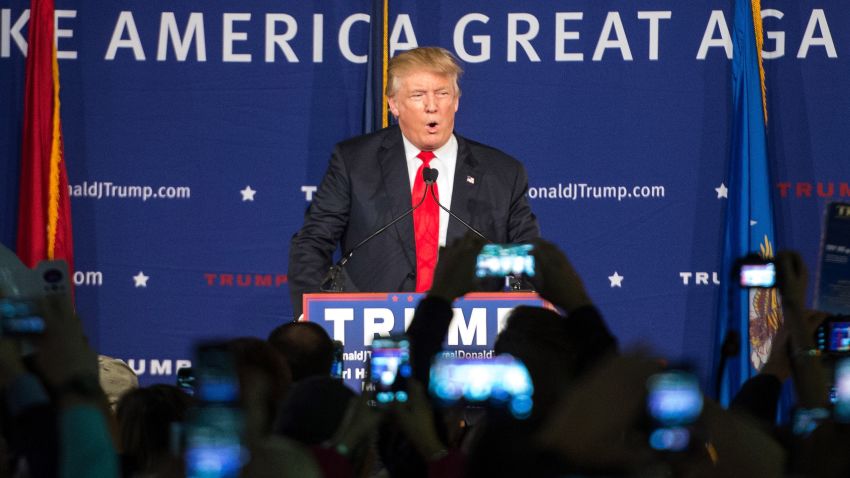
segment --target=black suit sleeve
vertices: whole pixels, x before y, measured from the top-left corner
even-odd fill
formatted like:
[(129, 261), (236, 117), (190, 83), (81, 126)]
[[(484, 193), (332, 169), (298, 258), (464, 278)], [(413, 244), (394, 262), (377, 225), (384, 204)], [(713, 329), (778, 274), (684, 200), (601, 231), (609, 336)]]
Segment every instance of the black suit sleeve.
[(332, 263), (332, 258), (340, 238), (344, 232), (348, 223), (351, 202), (350, 183), (347, 167), (338, 146), (332, 154), (328, 169), (306, 213), (303, 227), (293, 237), (290, 244), (288, 276), (293, 312), (296, 319), (302, 312), (302, 295), (306, 293), (317, 292)]
[(536, 217), (532, 212), (526, 196), (528, 188), (528, 178), (524, 167), (519, 163), (513, 187), (511, 191), (511, 200), (508, 218), (508, 239), (509, 243), (525, 243), (537, 238), (540, 236), (539, 226)]

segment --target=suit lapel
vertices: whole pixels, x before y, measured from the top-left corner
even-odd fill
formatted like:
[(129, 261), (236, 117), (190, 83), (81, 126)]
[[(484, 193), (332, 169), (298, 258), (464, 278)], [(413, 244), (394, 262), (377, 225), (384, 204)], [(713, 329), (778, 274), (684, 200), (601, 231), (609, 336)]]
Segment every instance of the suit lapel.
[[(453, 183), (452, 196), (450, 209), (456, 215), (474, 227), (476, 227), (476, 218), (472, 216), (472, 210), (471, 205), (481, 189), (481, 183), (484, 179), (484, 172), (480, 163), (471, 153), (468, 143), (464, 138), (456, 134), (458, 145), (458, 154)], [(452, 217), (449, 222), (446, 240), (448, 246), (455, 240), (465, 235), (467, 231), (466, 227)]]
[[(399, 216), (411, 207), (410, 182), (406, 163), (404, 147), (401, 137), (400, 130), (396, 127), (386, 136), (378, 153), (378, 161), (380, 165), (382, 178), (392, 212), (392, 218)], [(394, 225), (393, 228), (403, 246), (403, 250), (410, 265), (415, 268), (415, 247), (412, 215), (409, 215)]]

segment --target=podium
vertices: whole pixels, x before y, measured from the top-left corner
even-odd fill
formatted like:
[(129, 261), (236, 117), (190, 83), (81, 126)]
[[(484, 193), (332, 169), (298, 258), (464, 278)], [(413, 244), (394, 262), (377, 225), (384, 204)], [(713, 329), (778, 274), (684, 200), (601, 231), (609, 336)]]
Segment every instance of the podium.
[[(344, 345), (344, 355), (343, 378), (348, 386), (357, 391), (362, 390), (362, 383), (366, 376), (366, 365), (370, 354), (369, 347), (376, 336), (403, 334), (412, 320), (418, 302), (426, 294), (416, 293), (319, 293), (303, 295), (304, 320), (315, 322), (324, 328), (333, 340), (340, 340)], [(496, 336), (503, 327), (508, 314), (514, 308), (520, 305), (551, 307), (551, 305), (533, 292), (501, 292), (497, 293), (472, 293), (460, 298), (453, 303), (454, 315), (443, 345), (446, 350), (455, 352), (459, 357), (480, 358), (491, 357)]]

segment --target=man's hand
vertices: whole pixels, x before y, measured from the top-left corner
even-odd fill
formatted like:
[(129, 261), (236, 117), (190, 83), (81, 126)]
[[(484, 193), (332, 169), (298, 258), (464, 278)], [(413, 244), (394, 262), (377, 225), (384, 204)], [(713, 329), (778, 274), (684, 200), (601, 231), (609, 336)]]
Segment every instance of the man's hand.
[(536, 262), (537, 275), (533, 282), (541, 296), (563, 309), (568, 313), (583, 306), (591, 305), (592, 303), (586, 292), (581, 279), (565, 255), (553, 244), (542, 239), (535, 239), (533, 252)]
[(440, 251), (439, 260), (435, 271), (431, 289), (427, 295), (434, 297), (438, 297), (451, 303), (457, 298), (462, 296), (473, 289), (474, 281), (474, 272), (477, 256), (485, 243), (481, 238), (470, 232), (462, 238)]
[(791, 251), (780, 251), (776, 256), (775, 260), (777, 271), (777, 286), (782, 298), (783, 306), (790, 307), (795, 307), (801, 310), (804, 308), (806, 290), (808, 282), (808, 274), (806, 266), (801, 257), (798, 253)]
[(38, 351), (36, 357), (37, 363), (47, 384), (54, 388), (62, 386), (72, 379), (80, 377), (98, 377), (98, 369), (97, 356), (89, 346), (83, 332), (80, 320), (73, 312), (69, 299), (65, 297), (48, 297), (42, 303), (42, 313), (45, 320), (45, 333), (37, 343)]

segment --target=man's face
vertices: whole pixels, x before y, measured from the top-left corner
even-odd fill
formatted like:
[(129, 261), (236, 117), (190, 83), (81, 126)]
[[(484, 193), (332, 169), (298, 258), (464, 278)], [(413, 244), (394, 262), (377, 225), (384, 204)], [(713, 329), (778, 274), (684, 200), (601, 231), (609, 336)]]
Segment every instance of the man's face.
[(425, 71), (414, 71), (399, 79), (399, 86), (394, 96), (388, 99), (390, 109), (393, 115), (397, 117), (400, 129), (405, 137), (421, 150), (434, 150), (446, 144), (453, 131), (455, 114), (458, 108), (459, 101), (453, 79), (448, 76)]

